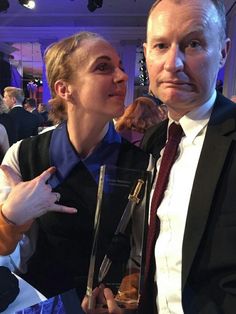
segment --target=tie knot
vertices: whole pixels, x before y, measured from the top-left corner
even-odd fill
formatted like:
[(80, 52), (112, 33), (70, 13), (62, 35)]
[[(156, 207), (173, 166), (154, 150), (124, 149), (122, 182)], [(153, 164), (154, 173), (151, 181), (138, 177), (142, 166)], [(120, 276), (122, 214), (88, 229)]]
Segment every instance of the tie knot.
[(172, 138), (176, 139), (180, 139), (182, 137), (183, 131), (183, 130), (180, 124), (177, 124), (173, 122), (169, 127), (168, 134), (168, 139)]

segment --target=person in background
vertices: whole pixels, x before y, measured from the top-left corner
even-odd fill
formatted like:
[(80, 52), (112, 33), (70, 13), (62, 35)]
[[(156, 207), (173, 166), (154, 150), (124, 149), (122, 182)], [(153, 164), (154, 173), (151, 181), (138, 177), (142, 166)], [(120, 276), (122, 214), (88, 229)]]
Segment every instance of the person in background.
[(0, 125), (0, 165), (1, 163), (3, 158), (6, 152), (9, 147), (9, 142), (7, 132), (5, 128), (1, 123)]
[(49, 115), (47, 107), (47, 104), (43, 103), (39, 103), (38, 106), (38, 111), (41, 116), (42, 116), (44, 123), (43, 121), (43, 126), (46, 127), (46, 126), (50, 126), (52, 125), (52, 121), (49, 120)]
[[(1, 210), (0, 223), (0, 238), (3, 237), (0, 253), (9, 254), (15, 249), (18, 240), (22, 238), (20, 245), (24, 253), (21, 261), (27, 268), (26, 273), (20, 275), (48, 298), (76, 287), (81, 298), (85, 293), (93, 238), (93, 229), (100, 167), (105, 164), (122, 168), (146, 170), (149, 163), (149, 155), (119, 136), (113, 127), (112, 119), (123, 115), (126, 90), (127, 76), (123, 69), (121, 61), (116, 51), (106, 40), (97, 34), (86, 32), (82, 32), (61, 40), (48, 47), (44, 57), (48, 81), (51, 91), (52, 98), (49, 103), (55, 116), (60, 120), (65, 119), (55, 129), (17, 143), (10, 148), (5, 156), (0, 173), (0, 204)], [(113, 207), (106, 209), (101, 219), (105, 221), (103, 232), (103, 243), (106, 250), (115, 231), (128, 198), (122, 187), (119, 191)], [(73, 215), (53, 212), (64, 208), (77, 211)], [(28, 190), (30, 200), (22, 203), (22, 194)], [(47, 208), (46, 203), (35, 205), (41, 198), (50, 200)], [(39, 184), (42, 193), (34, 193)], [(49, 169), (54, 166), (55, 172), (50, 175)], [(99, 252), (103, 257), (106, 252)]]
[(24, 105), (24, 109), (29, 112), (33, 114), (37, 117), (39, 125), (39, 127), (44, 125), (44, 120), (42, 116), (39, 112), (37, 106), (37, 100), (34, 98), (27, 98), (25, 101)]
[(167, 113), (165, 105), (157, 105), (151, 98), (145, 97), (139, 97), (134, 100), (134, 102), (128, 106), (125, 110), (124, 114), (118, 119), (115, 125), (116, 131), (120, 133), (122, 136), (135, 145), (139, 146), (145, 132), (150, 127), (159, 123), (167, 117)]
[(222, 94), (223, 92), (223, 81), (221, 79), (217, 79), (216, 84), (216, 91)]
[(0, 124), (2, 124), (5, 128), (7, 132), (9, 144), (11, 146), (15, 141), (16, 143), (16, 129), (15, 124), (14, 124), (12, 119), (11, 118), (7, 113), (9, 110), (4, 103), (2, 96), (0, 94)]
[(13, 122), (15, 126), (16, 130), (16, 141), (38, 134), (39, 121), (37, 117), (23, 108), (24, 94), (23, 90), (19, 88), (9, 86), (4, 89), (4, 97), (3, 99), (5, 104), (9, 110), (8, 114)]

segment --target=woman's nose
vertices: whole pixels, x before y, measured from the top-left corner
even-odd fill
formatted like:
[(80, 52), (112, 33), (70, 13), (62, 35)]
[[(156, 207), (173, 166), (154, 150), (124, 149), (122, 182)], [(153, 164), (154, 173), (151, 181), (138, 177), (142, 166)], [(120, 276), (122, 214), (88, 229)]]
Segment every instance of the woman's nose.
[(122, 69), (118, 68), (115, 71), (115, 79), (114, 77), (115, 82), (127, 82), (128, 80), (128, 76)]

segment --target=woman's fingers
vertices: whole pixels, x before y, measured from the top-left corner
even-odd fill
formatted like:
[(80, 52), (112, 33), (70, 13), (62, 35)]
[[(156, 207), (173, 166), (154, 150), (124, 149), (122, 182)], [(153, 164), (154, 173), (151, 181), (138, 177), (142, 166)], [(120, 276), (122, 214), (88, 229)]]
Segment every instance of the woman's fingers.
[(13, 187), (22, 181), (21, 177), (9, 166), (5, 165), (1, 165), (0, 168), (3, 172), (7, 179), (10, 186)]
[(36, 179), (44, 182), (45, 184), (46, 182), (51, 176), (53, 174), (56, 172), (56, 167), (51, 167), (49, 168), (44, 171), (37, 177), (36, 176), (35, 181)]
[[(10, 186), (13, 187), (17, 185), (18, 183), (22, 182), (22, 178), (9, 166), (5, 165), (1, 165), (0, 168), (0, 170), (2, 170), (7, 179)], [(50, 178), (53, 173), (55, 173), (56, 169), (55, 167), (50, 167), (44, 171), (38, 176), (33, 179), (34, 181), (39, 180), (45, 183)]]
[(60, 199), (61, 196), (60, 193), (56, 192), (51, 194), (54, 194), (55, 198), (55, 203), (58, 203)]
[(72, 214), (77, 213), (77, 209), (75, 208), (62, 205), (58, 204), (55, 204), (51, 206), (48, 210), (49, 211), (53, 211), (57, 212), (66, 213)]

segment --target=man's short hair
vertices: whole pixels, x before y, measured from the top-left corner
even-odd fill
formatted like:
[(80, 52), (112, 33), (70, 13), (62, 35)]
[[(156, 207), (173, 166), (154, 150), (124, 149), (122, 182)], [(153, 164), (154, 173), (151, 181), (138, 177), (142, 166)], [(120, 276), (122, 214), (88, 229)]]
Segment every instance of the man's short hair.
[(25, 104), (27, 104), (34, 108), (38, 107), (37, 106), (37, 102), (36, 99), (32, 98), (27, 98), (25, 102)]
[[(226, 19), (226, 12), (224, 2), (224, 0), (210, 0), (214, 5), (218, 13), (219, 18), (220, 18), (221, 25), (220, 32), (221, 38), (223, 41), (226, 37), (226, 30), (227, 26)], [(151, 7), (148, 14), (148, 18), (147, 21), (148, 21), (151, 14), (154, 9), (162, 0), (156, 0)], [(182, 2), (182, 0), (171, 0), (174, 2), (178, 4)]]
[(10, 97), (14, 97), (16, 99), (17, 103), (21, 103), (22, 104), (24, 100), (25, 97), (24, 92), (21, 88), (11, 87), (13, 86), (9, 86), (4, 88), (4, 92), (8, 92), (7, 93)]

